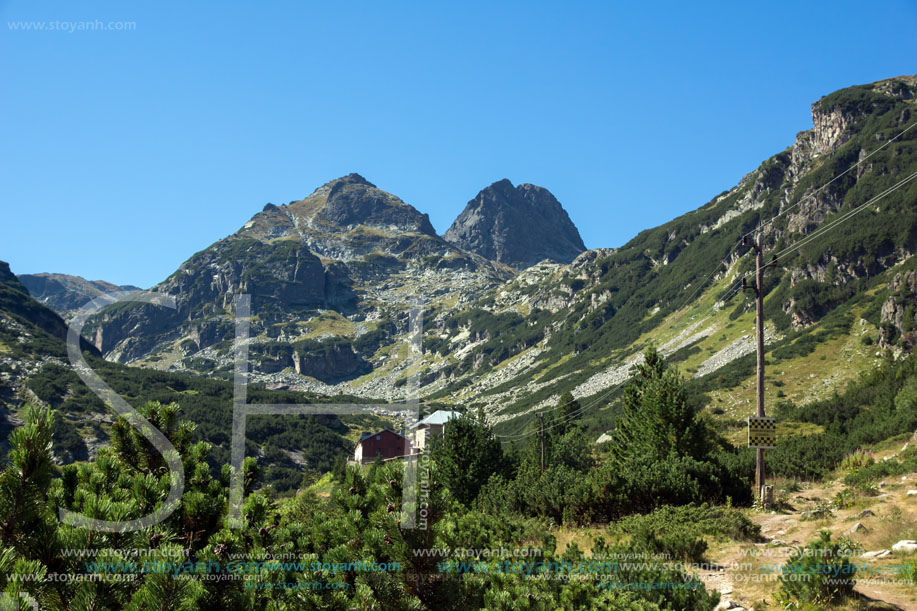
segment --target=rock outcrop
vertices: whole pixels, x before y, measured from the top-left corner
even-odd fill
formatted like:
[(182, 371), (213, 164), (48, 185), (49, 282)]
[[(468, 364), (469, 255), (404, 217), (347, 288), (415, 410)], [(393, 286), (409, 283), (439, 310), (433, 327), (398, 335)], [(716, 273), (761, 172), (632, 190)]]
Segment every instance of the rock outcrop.
[(913, 349), (915, 342), (915, 331), (917, 331), (917, 272), (911, 271), (897, 274), (887, 285), (890, 295), (883, 304), (880, 311), (879, 344), (881, 348), (891, 348), (896, 346), (908, 351)]
[(482, 190), (466, 207), (444, 235), (446, 240), (462, 249), (521, 270), (545, 259), (561, 263), (569, 263), (586, 249), (577, 229), (557, 199), (545, 188), (529, 184), (521, 184), (515, 187), (505, 178)]

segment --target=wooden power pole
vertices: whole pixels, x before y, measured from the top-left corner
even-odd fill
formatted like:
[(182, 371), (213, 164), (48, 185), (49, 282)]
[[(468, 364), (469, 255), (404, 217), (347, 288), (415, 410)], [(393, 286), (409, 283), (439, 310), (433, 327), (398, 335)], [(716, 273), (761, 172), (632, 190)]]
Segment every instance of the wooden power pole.
[(541, 471), (543, 472), (545, 468), (545, 456), (544, 433), (544, 412), (539, 414), (540, 420), (540, 431), (541, 453)]
[[(755, 283), (749, 287), (743, 277), (743, 289), (750, 289), (754, 291), (756, 304), (756, 340), (757, 362), (756, 397), (756, 417), (765, 418), (764, 399), (764, 377), (765, 361), (764, 344), (763, 275), (766, 268), (773, 266), (776, 262), (776, 256), (770, 264), (765, 265), (763, 261), (763, 247), (760, 232), (756, 240), (751, 242), (756, 254), (756, 264)], [(765, 480), (764, 448), (758, 447), (756, 453), (755, 491), (757, 497), (760, 497)], [(748, 235), (742, 238), (744, 246), (749, 244)]]

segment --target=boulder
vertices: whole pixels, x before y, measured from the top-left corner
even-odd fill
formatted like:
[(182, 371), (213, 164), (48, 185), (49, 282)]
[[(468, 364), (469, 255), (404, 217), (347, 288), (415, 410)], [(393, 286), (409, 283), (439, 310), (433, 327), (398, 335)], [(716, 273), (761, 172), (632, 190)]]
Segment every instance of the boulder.
[(861, 522), (857, 522), (844, 532), (845, 535), (849, 535), (859, 533), (868, 533), (869, 531)]
[(905, 553), (912, 553), (917, 552), (917, 541), (911, 540), (902, 540), (892, 545), (892, 551), (896, 552)]
[(881, 550), (871, 551), (861, 554), (860, 558), (869, 560), (872, 559), (881, 559), (886, 557), (890, 555), (892, 551), (885, 549)]

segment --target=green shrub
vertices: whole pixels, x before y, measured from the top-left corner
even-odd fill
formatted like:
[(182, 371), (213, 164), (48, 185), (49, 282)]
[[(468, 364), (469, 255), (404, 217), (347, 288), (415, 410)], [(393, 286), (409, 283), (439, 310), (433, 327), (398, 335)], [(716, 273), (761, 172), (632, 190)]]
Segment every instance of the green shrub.
[(914, 585), (917, 584), (917, 560), (909, 560), (898, 564), (897, 575), (899, 580), (910, 585)]
[(875, 458), (873, 454), (867, 450), (857, 449), (856, 451), (844, 457), (841, 463), (841, 468), (849, 471), (861, 468), (875, 463)]
[(819, 538), (804, 548), (797, 548), (791, 555), (788, 561), (782, 568), (782, 574), (779, 578), (780, 590), (776, 596), (778, 604), (784, 605), (791, 604), (796, 601), (818, 605), (828, 605), (852, 597), (855, 583), (856, 566), (850, 562), (850, 556), (858, 552), (859, 548), (843, 537), (837, 541), (832, 541), (830, 531), (820, 531)]
[[(598, 558), (631, 557), (635, 555), (646, 555), (647, 561), (617, 563), (611, 580), (602, 584), (612, 591), (627, 591), (630, 586), (640, 586), (634, 591), (639, 591), (640, 597), (657, 604), (660, 609), (712, 610), (719, 601), (719, 595), (707, 592), (703, 583), (696, 576), (685, 573), (680, 565), (667, 556), (666, 545), (651, 535), (636, 539), (629, 546), (608, 546), (602, 537), (597, 537), (592, 549), (593, 556)], [(661, 587), (647, 589), (646, 584), (662, 584), (679, 584), (679, 587), (669, 588)], [(681, 550), (690, 551), (691, 543), (686, 540), (674, 544)]]
[(703, 539), (696, 536), (685, 529), (672, 529), (666, 532), (659, 532), (646, 524), (641, 524), (631, 537), (630, 544), (633, 548), (644, 550), (651, 554), (689, 563), (698, 563), (704, 560), (703, 556), (707, 549), (708, 545)]
[(861, 487), (867, 486), (885, 478), (907, 474), (917, 471), (917, 447), (911, 448), (902, 453), (901, 457), (872, 463), (853, 470), (845, 476), (844, 483), (850, 486)]
[(636, 514), (628, 516), (609, 526), (609, 532), (618, 536), (638, 533), (645, 530), (656, 533), (662, 537), (683, 533), (685, 537), (693, 538), (706, 536), (730, 540), (756, 542), (761, 540), (760, 528), (739, 510), (733, 508), (704, 504), (690, 504), (682, 506), (664, 506), (648, 514)]

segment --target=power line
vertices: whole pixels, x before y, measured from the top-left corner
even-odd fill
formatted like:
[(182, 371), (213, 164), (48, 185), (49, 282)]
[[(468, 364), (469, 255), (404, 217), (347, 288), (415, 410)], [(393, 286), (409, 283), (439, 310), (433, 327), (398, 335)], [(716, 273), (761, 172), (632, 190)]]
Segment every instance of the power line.
[[(829, 223), (817, 230), (812, 234), (778, 253), (774, 258), (772, 263), (798, 249), (844, 222), (872, 204), (886, 197), (917, 177), (916, 171), (901, 181), (836, 219), (832, 219)], [(607, 392), (559, 420), (543, 429), (550, 429), (564, 424), (578, 417), (599, 403), (617, 389), (623, 383), (619, 383), (609, 388)], [(538, 430), (527, 433), (521, 433), (506, 435), (496, 435), (496, 437), (509, 440), (519, 440), (538, 433)], [(741, 278), (732, 285), (733, 287), (721, 301), (726, 302), (741, 288)], [(527, 423), (519, 429), (523, 430), (529, 425)], [(563, 407), (573, 404), (569, 402), (563, 405)]]
[(881, 146), (870, 153), (862, 159), (858, 159), (855, 164), (851, 164), (848, 168), (808, 195), (801, 197), (797, 203), (790, 206), (781, 211), (776, 215), (763, 223), (759, 223), (755, 230), (748, 232), (742, 236), (743, 238), (752, 234), (762, 229), (791, 210), (797, 207), (810, 198), (812, 198), (819, 193), (851, 171), (854, 167), (858, 167), (864, 162), (875, 154), (882, 150), (917, 125), (916, 121), (909, 126), (890, 139)]
[[(790, 246), (785, 248), (775, 255), (769, 265), (773, 264), (780, 260), (785, 258), (797, 250), (817, 239), (863, 210), (883, 199), (895, 191), (917, 178), (917, 171), (910, 175), (896, 184), (865, 202), (844, 213), (840, 216), (831, 220), (826, 224)], [(731, 298), (736, 291), (732, 290), (722, 301), (726, 301)], [(744, 274), (740, 280), (748, 277), (749, 274)]]
[(719, 300), (724, 303), (728, 302), (731, 298), (741, 290), (741, 277), (731, 285), (731, 289), (728, 290), (726, 296)]
[(917, 177), (917, 171), (910, 175), (895, 185), (887, 189), (878, 195), (846, 212), (839, 217), (831, 220), (830, 222), (791, 246), (786, 248), (775, 255), (776, 260), (783, 258), (798, 249), (839, 225), (867, 207), (889, 195)]
[[(874, 155), (884, 149), (912, 129), (917, 126), (917, 120), (880, 146), (855, 163), (808, 195), (803, 196), (794, 204), (785, 208), (777, 214), (763, 222), (759, 222), (755, 229), (742, 235), (739, 239), (749, 236), (766, 227), (790, 211), (821, 192)], [(685, 307), (702, 290), (704, 286), (719, 270), (719, 265), (728, 266), (727, 259), (739, 248), (735, 245), (719, 263), (716, 269), (704, 278), (681, 307)]]
[[(577, 418), (582, 415), (593, 407), (599, 404), (612, 393), (625, 382), (621, 382), (608, 388), (605, 393), (586, 404), (581, 406), (569, 414), (545, 427), (546, 430), (557, 427)], [(504, 435), (495, 435), (495, 437), (508, 440), (519, 440), (537, 434), (537, 430), (526, 433)], [(519, 430), (524, 430), (532, 421), (530, 420)], [(563, 407), (573, 404), (569, 402), (559, 407)]]
[[(896, 184), (837, 218), (817, 230), (812, 234), (783, 250), (775, 256), (771, 263), (775, 262), (819, 237), (844, 222), (872, 204), (884, 198), (913, 180), (917, 177), (917, 171), (910, 175)], [(542, 426), (542, 431), (562, 425), (578, 417), (603, 400), (624, 383), (620, 383), (613, 386), (605, 393), (585, 406), (583, 406), (547, 427)], [(497, 437), (509, 440), (519, 440), (538, 433), (538, 430), (527, 433), (512, 435), (495, 435)], [(720, 302), (727, 302), (741, 287), (741, 278)], [(572, 404), (568, 402), (564, 406)], [(522, 426), (522, 430), (528, 425)]]
[[(743, 234), (743, 238), (763, 229), (809, 199), (814, 197), (835, 182), (898, 139), (917, 125), (916, 121), (896, 135), (836, 176), (811, 193), (802, 197), (794, 204), (785, 208), (768, 220), (758, 224), (756, 229)], [(917, 176), (916, 172), (901, 182), (837, 219), (833, 219), (826, 225), (790, 247), (783, 250), (775, 256), (775, 260), (779, 260), (845, 221), (864, 208), (893, 192)], [(608, 396), (623, 383), (611, 386), (609, 391), (587, 405), (579, 408), (559, 421), (547, 427), (549, 429), (563, 424), (579, 416)], [(735, 245), (718, 263), (717, 267), (701, 281), (681, 307), (686, 307), (695, 296), (703, 289), (705, 285), (719, 270), (720, 265), (728, 266), (727, 259), (739, 248)], [(537, 431), (522, 433), (531, 421), (521, 426), (516, 433), (494, 436), (505, 439), (522, 439), (537, 433)], [(744, 275), (731, 285), (726, 296), (716, 302), (728, 302), (741, 288), (741, 280), (748, 275)], [(573, 402), (569, 402), (557, 408), (570, 406)]]

